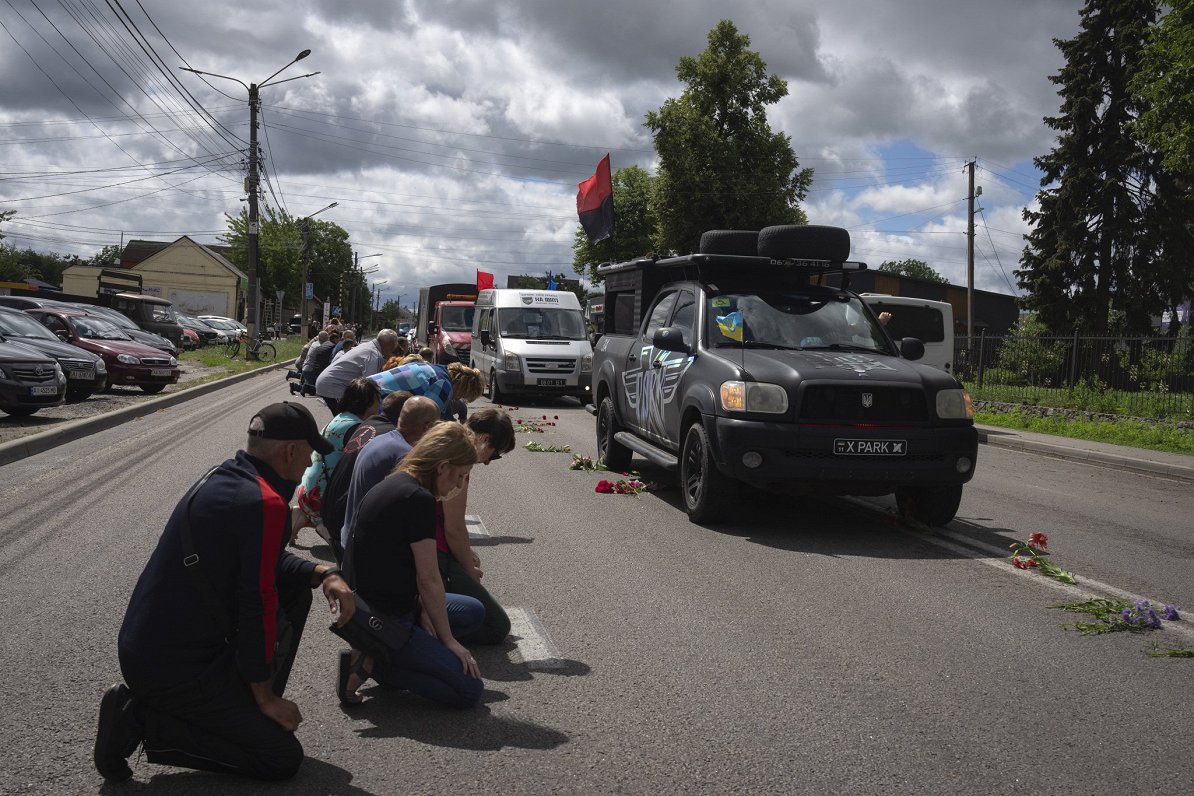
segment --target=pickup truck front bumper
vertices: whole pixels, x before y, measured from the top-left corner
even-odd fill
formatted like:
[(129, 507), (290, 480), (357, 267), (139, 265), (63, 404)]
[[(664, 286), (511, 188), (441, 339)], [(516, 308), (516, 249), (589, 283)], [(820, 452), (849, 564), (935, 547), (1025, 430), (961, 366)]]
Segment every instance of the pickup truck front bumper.
[(808, 492), (847, 494), (888, 494), (897, 486), (962, 484), (972, 479), (977, 455), (978, 435), (974, 426), (893, 426), (812, 425), (745, 420), (704, 415), (705, 429), (716, 445), (714, 456), (720, 470), (729, 477), (762, 487), (795, 486)]

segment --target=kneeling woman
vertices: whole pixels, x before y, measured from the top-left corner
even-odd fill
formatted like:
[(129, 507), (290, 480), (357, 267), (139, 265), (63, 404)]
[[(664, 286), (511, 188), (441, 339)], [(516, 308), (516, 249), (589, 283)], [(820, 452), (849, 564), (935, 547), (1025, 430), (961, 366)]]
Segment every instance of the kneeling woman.
[[(445, 600), (445, 591), (438, 566), (436, 540), (436, 501), (459, 491), (477, 458), (474, 434), (460, 423), (439, 423), (429, 430), (402, 461), (394, 473), (371, 489), (358, 509), (345, 558), (345, 574), (350, 585), (376, 610), (411, 624), (411, 638), (404, 648), (384, 664), (360, 657), (360, 652), (342, 653), (338, 689), (341, 700), (351, 704), (361, 701), (356, 692), (367, 675), (386, 686), (403, 688), (443, 704), (464, 708), (478, 703), (483, 687), (475, 659), (454, 637)], [(466, 596), (455, 599), (475, 603), (478, 625), (484, 614), (483, 606)]]

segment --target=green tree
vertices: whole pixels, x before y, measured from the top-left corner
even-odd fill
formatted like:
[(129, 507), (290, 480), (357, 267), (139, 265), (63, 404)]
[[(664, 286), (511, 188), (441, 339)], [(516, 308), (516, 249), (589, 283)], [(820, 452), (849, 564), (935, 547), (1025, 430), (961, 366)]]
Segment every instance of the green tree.
[(934, 282), (947, 285), (948, 280), (936, 271), (923, 260), (910, 258), (897, 261), (885, 261), (877, 269), (882, 272), (899, 274), (910, 277)]
[(583, 228), (578, 225), (573, 244), (573, 270), (593, 283), (599, 281), (595, 270), (601, 262), (619, 262), (650, 254), (655, 249), (654, 236), (656, 221), (650, 205), (653, 178), (644, 170), (636, 165), (616, 170), (611, 176), (615, 217), (615, 234), (611, 242), (604, 241), (595, 245), (589, 242)]
[(88, 266), (108, 268), (114, 267), (119, 264), (121, 251), (120, 247), (113, 245), (103, 247), (96, 255), (83, 261), (83, 264)]
[(1081, 12), (1081, 30), (1073, 40), (1054, 40), (1066, 60), (1059, 74), (1050, 77), (1062, 99), (1060, 115), (1044, 119), (1059, 135), (1053, 151), (1033, 160), (1043, 173), (1038, 210), (1026, 209), (1023, 216), (1032, 226), (1016, 277), (1027, 291), (1026, 306), (1038, 312), (1042, 322), (1055, 333), (1074, 331), (1094, 335), (1105, 334), (1111, 309), (1123, 310), (1132, 329), (1147, 330), (1149, 304), (1156, 301), (1147, 288), (1151, 252), (1138, 233), (1146, 224), (1149, 198), (1145, 189), (1150, 180), (1148, 158), (1129, 130), (1142, 106), (1128, 88), (1138, 68), (1147, 33), (1156, 16), (1157, 0), (1088, 0)]
[[(260, 224), (258, 239), (258, 275), (262, 296), (271, 297), (279, 290), (285, 291), (288, 305), (295, 306), (299, 304), (303, 248), (302, 219), (296, 219), (287, 213), (266, 206)], [(347, 231), (333, 222), (310, 218), (308, 280), (312, 282), (316, 297), (336, 301), (343, 276), (346, 286), (354, 264)], [(221, 240), (232, 249), (230, 259), (239, 269), (248, 272), (248, 211), (243, 211), (237, 216), (227, 215), (228, 231)]]
[(1176, 173), (1194, 177), (1194, 0), (1167, 0), (1171, 10), (1154, 27), (1141, 53), (1140, 68), (1131, 82), (1131, 90), (1148, 105), (1136, 121), (1135, 128), (1142, 141), (1162, 155), (1164, 167)]
[(799, 206), (812, 182), (812, 169), (801, 169), (787, 134), (772, 132), (765, 111), (787, 94), (787, 81), (766, 72), (766, 64), (757, 52), (748, 49), (751, 40), (729, 20), (722, 20), (708, 33), (708, 47), (697, 57), (682, 56), (676, 70), (678, 79), (687, 86), (679, 98), (668, 98), (657, 112), (648, 112), (645, 125), (652, 130), (659, 163), (652, 201), (658, 228), (655, 244), (664, 251), (684, 253), (697, 251), (701, 232), (712, 228), (757, 229), (771, 224), (804, 223), (806, 219)]

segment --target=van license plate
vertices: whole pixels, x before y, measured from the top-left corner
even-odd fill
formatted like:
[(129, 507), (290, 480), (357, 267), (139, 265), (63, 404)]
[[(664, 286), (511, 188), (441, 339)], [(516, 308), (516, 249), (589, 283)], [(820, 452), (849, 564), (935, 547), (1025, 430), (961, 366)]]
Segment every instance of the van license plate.
[(561, 387), (566, 386), (566, 379), (543, 379), (541, 378), (537, 380), (537, 386)]
[(834, 451), (835, 455), (854, 456), (905, 456), (907, 452), (907, 441), (894, 439), (847, 439), (839, 438), (834, 440)]
[(43, 386), (34, 386), (30, 388), (31, 395), (35, 396), (56, 395), (58, 391), (57, 387), (53, 385), (45, 385)]
[(168, 378), (172, 376), (172, 371), (169, 369), (151, 369), (149, 374), (153, 377), (163, 377)]

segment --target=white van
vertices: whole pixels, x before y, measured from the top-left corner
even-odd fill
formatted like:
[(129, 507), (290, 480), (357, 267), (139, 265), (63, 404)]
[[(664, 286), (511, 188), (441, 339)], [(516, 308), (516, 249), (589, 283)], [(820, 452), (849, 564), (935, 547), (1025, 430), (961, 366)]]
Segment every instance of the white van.
[(919, 362), (936, 367), (953, 375), (954, 343), (953, 307), (950, 303), (926, 299), (864, 292), (860, 296), (877, 316), (884, 311), (892, 315), (886, 326), (886, 330), (897, 342), (904, 337), (918, 338), (924, 343), (925, 353)]
[(567, 291), (508, 289), (481, 290), (476, 299), (470, 354), (471, 365), (479, 370), (488, 397), (498, 403), (513, 395), (571, 395), (580, 399), (582, 404), (591, 402), (592, 351), (582, 310), (575, 294)]

